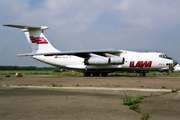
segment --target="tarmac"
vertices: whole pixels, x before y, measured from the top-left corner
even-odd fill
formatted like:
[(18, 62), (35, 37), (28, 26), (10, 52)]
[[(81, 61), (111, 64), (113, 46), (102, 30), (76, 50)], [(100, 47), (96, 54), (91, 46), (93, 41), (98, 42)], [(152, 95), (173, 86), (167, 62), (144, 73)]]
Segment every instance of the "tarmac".
[(169, 93), (171, 94), (167, 94), (158, 96), (153, 96), (145, 99), (140, 105), (140, 107), (142, 111), (146, 111), (146, 113), (149, 113), (151, 117), (152, 120), (179, 120), (180, 118), (180, 93)]
[[(6, 79), (1, 76), (0, 84), (2, 85), (0, 88), (0, 107), (1, 105), (0, 114), (0, 119), (5, 120), (17, 120), (31, 119), (38, 120), (44, 119), (59, 120), (95, 120), (118, 120), (116, 119), (125, 120), (138, 120), (142, 119), (143, 115), (148, 115), (150, 120), (179, 120), (180, 116), (180, 103), (180, 92), (171, 93), (171, 88), (166, 89), (154, 88), (139, 88), (135, 85), (134, 88), (122, 87), (86, 87), (54, 87), (46, 86), (47, 82), (39, 80), (41, 77), (33, 77), (41, 83), (40, 87), (31, 83), (31, 81), (25, 82), (24, 78), (28, 78), (28, 76), (23, 78), (10, 78)], [(146, 96), (139, 105), (139, 109), (142, 113), (138, 113), (128, 108), (130, 107), (122, 104), (125, 97), (125, 93), (129, 96), (133, 97), (142, 96)], [(172, 77), (174, 78), (169, 78), (177, 85), (179, 82), (179, 77)], [(70, 78), (76, 79), (80, 77), (75, 77), (71, 76)], [(24, 85), (19, 85), (24, 80)], [(113, 78), (112, 81), (116, 81), (117, 78)], [(155, 79), (150, 77), (149, 77), (148, 80)], [(95, 79), (99, 82), (96, 77), (90, 79)], [(87, 83), (89, 78), (85, 78)], [(139, 81), (140, 77), (135, 78)], [(125, 77), (126, 80), (131, 79)], [(13, 79), (16, 79), (13, 84)], [(11, 83), (10, 86), (6, 84)], [(61, 78), (65, 78), (62, 75)], [(123, 81), (123, 78), (120, 79)]]

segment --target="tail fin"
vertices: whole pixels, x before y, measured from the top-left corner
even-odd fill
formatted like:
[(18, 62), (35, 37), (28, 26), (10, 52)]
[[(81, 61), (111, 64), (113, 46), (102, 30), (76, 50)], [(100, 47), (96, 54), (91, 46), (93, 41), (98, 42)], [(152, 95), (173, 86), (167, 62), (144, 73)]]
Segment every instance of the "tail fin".
[(49, 28), (45, 26), (39, 27), (26, 26), (18, 25), (12, 25), (8, 24), (6, 25), (2, 25), (5, 26), (18, 28), (22, 28), (24, 30), (22, 30), (25, 34), (28, 40), (29, 44), (30, 44), (32, 49), (32, 53), (40, 53), (55, 52), (60, 52), (60, 51), (54, 48), (47, 39), (44, 35), (43, 32), (45, 30)]

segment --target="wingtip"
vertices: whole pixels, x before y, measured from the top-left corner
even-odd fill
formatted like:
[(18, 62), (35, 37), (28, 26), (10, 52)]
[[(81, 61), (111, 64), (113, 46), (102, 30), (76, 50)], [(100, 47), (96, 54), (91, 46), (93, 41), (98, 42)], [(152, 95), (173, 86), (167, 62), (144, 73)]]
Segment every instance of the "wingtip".
[(30, 56), (26, 54), (19, 54), (15, 56), (21, 57), (26, 56)]
[(10, 26), (12, 24), (5, 24), (2, 26)]

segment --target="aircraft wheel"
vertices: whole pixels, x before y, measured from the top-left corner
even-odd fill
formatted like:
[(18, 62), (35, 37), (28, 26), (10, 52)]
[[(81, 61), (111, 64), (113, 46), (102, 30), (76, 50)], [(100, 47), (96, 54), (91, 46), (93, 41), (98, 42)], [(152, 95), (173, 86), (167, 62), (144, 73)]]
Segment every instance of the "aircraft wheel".
[(101, 76), (108, 76), (108, 73), (101, 73)]
[(96, 73), (92, 73), (94, 77), (95, 76), (100, 76), (100, 73), (94, 72)]
[(146, 73), (144, 72), (140, 72), (140, 76), (143, 77), (147, 76), (146, 75)]
[(88, 77), (86, 76), (91, 76), (91, 73), (90, 72), (86, 72), (85, 71), (84, 76)]

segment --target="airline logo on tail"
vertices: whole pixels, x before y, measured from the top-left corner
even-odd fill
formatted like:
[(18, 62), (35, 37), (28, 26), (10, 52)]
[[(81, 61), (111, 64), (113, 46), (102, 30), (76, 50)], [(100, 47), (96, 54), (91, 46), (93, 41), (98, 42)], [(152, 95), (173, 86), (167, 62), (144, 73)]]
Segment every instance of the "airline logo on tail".
[(30, 38), (32, 42), (32, 43), (43, 44), (48, 44), (48, 43), (44, 37), (38, 37), (30, 36)]

